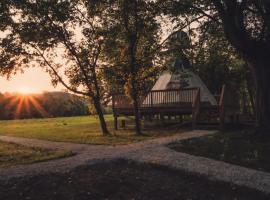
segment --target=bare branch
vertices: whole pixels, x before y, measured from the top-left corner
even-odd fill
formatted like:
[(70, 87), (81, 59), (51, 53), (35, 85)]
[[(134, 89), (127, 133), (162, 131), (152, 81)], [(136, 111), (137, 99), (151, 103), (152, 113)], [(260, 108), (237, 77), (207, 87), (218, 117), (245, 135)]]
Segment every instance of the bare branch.
[(66, 83), (65, 82), (62, 78), (58, 73), (51, 63), (50, 63), (44, 55), (35, 45), (31, 45), (37, 52), (40, 58), (41, 57), (43, 59), (46, 64), (52, 71), (57, 78), (60, 83), (69, 90), (77, 94), (88, 96), (89, 96), (89, 93), (84, 92), (80, 91), (77, 90), (73, 88)]
[(191, 5), (191, 8), (197, 11), (204, 16), (218, 23), (218, 24), (222, 24), (221, 23), (218, 19), (213, 16), (212, 16), (204, 11), (202, 8), (197, 7), (193, 5)]
[(66, 35), (68, 35), (67, 31), (63, 26), (62, 29), (65, 32), (61, 32), (63, 41), (63, 43), (69, 51), (75, 58), (76, 62), (83, 74), (84, 78), (84, 80), (88, 89), (92, 96), (94, 96), (94, 93), (92, 91), (91, 84), (88, 79), (87, 73), (84, 68), (83, 64), (82, 64), (75, 48), (68, 40), (66, 37)]
[(169, 40), (171, 36), (182, 30), (186, 28), (192, 23), (204, 17), (204, 15), (202, 15), (194, 19), (188, 23), (184, 25), (178, 29), (169, 34), (158, 46), (156, 50), (157, 51), (161, 49), (165, 43)]

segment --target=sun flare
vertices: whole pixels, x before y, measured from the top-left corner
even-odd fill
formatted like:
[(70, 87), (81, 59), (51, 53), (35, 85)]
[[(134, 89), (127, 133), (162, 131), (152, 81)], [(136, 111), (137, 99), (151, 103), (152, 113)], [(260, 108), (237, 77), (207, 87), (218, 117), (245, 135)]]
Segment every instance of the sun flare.
[(24, 95), (28, 95), (34, 92), (33, 91), (30, 87), (25, 86), (21, 86), (23, 87), (20, 87), (18, 91), (19, 93)]
[(30, 113), (34, 110), (38, 112), (44, 117), (48, 117), (49, 115), (47, 111), (43, 108), (39, 101), (38, 97), (36, 97), (33, 93), (33, 91), (29, 89), (26, 90), (22, 89), (24, 90), (20, 90), (20, 94), (18, 95), (13, 96), (9, 98), (9, 103), (4, 107), (7, 109), (11, 109), (9, 108), (15, 107), (14, 117), (15, 119), (19, 119), (22, 116), (28, 113)]

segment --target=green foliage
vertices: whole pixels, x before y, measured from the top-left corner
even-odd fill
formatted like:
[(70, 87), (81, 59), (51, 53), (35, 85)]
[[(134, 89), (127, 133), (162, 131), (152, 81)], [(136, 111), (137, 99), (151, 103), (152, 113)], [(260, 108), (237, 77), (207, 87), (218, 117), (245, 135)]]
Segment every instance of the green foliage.
[[(48, 1), (40, 1), (36, 2), (28, 1), (21, 2), (16, 4), (17, 8), (22, 14), (17, 16), (19, 20), (13, 22), (13, 30), (6, 36), (6, 40), (14, 38), (12, 42), (22, 46), (20, 53), (20, 59), (15, 60), (18, 62), (23, 59), (25, 62), (16, 63), (25, 67), (31, 63), (36, 65), (33, 61), (37, 63), (48, 71), (52, 77), (52, 83), (56, 85), (60, 82), (68, 89), (76, 93), (83, 94), (88, 96), (95, 97), (100, 93), (99, 79), (97, 79), (98, 67), (98, 62), (102, 41), (102, 37), (99, 32), (99, 24), (97, 25), (94, 19), (99, 17), (93, 9), (91, 10), (84, 6), (84, 1), (59, 1), (52, 0)], [(65, 79), (69, 80), (66, 83)]]
[[(209, 46), (202, 46), (203, 51), (205, 47), (209, 53), (209, 48), (213, 49), (210, 56), (205, 53), (205, 57), (214, 61), (205, 64), (212, 66), (208, 71), (213, 71), (221, 75), (224, 74), (228, 75), (224, 82), (228, 83), (235, 82), (231, 85), (238, 85), (238, 90), (243, 91), (249, 91), (250, 99), (256, 99), (256, 106), (257, 126), (261, 129), (270, 129), (269, 124), (270, 117), (269, 86), (269, 67), (270, 61), (268, 53), (270, 50), (270, 22), (269, 24), (270, 5), (269, 1), (265, 0), (260, 1), (218, 0), (186, 0), (182, 1), (176, 0), (167, 0), (163, 1), (158, 1), (161, 5), (162, 13), (169, 17), (175, 29), (187, 29), (195, 42), (204, 36), (206, 32), (213, 34), (215, 31), (217, 40), (213, 40), (219, 45), (208, 43)], [(243, 79), (237, 83), (237, 79), (241, 78), (241, 73), (250, 79), (254, 78), (254, 84), (250, 80), (246, 80), (247, 84), (243, 89)], [(228, 47), (227, 41), (233, 48), (230, 52), (230, 57), (227, 53), (226, 47)], [(237, 58), (239, 55), (245, 62), (234, 60), (231, 58)], [(224, 58), (226, 63), (230, 64), (229, 69), (221, 62)], [(241, 70), (239, 70), (239, 63), (244, 63)], [(196, 52), (190, 51), (192, 58)], [(217, 70), (214, 66), (217, 64), (219, 66)], [(224, 35), (227, 42), (223, 42)], [(234, 81), (226, 81), (232, 78)], [(251, 77), (249, 70), (253, 73)], [(256, 93), (256, 98), (252, 97)], [(226, 53), (221, 54), (222, 51)], [(219, 51), (218, 53), (213, 51)], [(225, 44), (225, 46), (220, 45)]]
[(183, 48), (179, 45), (174, 48), (172, 47), (176, 45), (170, 45), (170, 40), (167, 42), (162, 56), (165, 56), (168, 67), (177, 54), (186, 56), (192, 64), (193, 70), (198, 73), (213, 94), (220, 94), (222, 86), (225, 84), (229, 90), (239, 96), (239, 100), (244, 108), (253, 104), (253, 110), (254, 108), (254, 83), (252, 79), (251, 71), (247, 63), (245, 58), (241, 57), (241, 53), (228, 40), (228, 36), (224, 31), (223, 24), (219, 22), (220, 18), (219, 13), (211, 1), (199, 1), (195, 0), (179, 1), (170, 0), (161, 2), (161, 12), (167, 16), (170, 20), (174, 30), (176, 30), (176, 33), (183, 30), (188, 33), (191, 40), (190, 48)]
[(223, 33), (220, 27), (214, 24), (206, 23), (197, 29), (199, 35), (198, 42), (195, 42), (193, 45), (194, 50), (193, 59), (194, 68), (200, 76), (204, 81), (212, 93), (220, 94), (221, 89), (222, 85), (226, 85), (228, 88), (232, 88), (236, 91), (240, 91), (241, 87), (247, 87), (244, 83), (246, 80), (246, 76), (249, 72), (249, 70), (245, 68), (246, 66), (245, 62), (243, 61), (228, 42)]
[[(155, 10), (153, 9), (155, 4), (153, 2), (140, 0), (133, 1), (129, 0), (124, 0), (120, 1), (116, 1), (111, 8), (110, 17), (113, 21), (109, 27), (108, 38), (105, 42), (105, 52), (104, 56), (108, 63), (109, 68), (106, 69), (105, 73), (111, 90), (119, 90), (128, 94), (132, 93), (131, 88), (135, 88), (139, 91), (147, 91), (150, 89), (147, 81), (156, 75), (154, 63), (156, 52), (160, 38), (159, 34), (160, 26), (159, 22), (155, 19), (157, 16)], [(120, 91), (113, 91), (118, 92)]]

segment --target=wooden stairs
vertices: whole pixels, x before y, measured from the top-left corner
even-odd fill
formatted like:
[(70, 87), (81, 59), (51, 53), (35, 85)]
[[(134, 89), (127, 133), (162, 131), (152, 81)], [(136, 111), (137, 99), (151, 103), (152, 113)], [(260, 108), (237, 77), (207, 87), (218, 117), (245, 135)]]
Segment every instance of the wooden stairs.
[(223, 129), (225, 125), (225, 123), (230, 117), (231, 121), (235, 121), (238, 115), (239, 107), (236, 102), (238, 102), (238, 101), (234, 99), (238, 96), (229, 92), (231, 91), (226, 90), (226, 86), (224, 84), (219, 99), (218, 105), (214, 106), (213, 105), (209, 106), (203, 106), (197, 105), (196, 110), (197, 108), (197, 113), (193, 113), (197, 115), (193, 117), (193, 128), (196, 129)]
[(221, 123), (220, 116), (219, 107), (217, 106), (213, 106), (206, 109), (200, 109), (200, 112), (197, 120), (195, 129), (218, 129), (221, 127)]

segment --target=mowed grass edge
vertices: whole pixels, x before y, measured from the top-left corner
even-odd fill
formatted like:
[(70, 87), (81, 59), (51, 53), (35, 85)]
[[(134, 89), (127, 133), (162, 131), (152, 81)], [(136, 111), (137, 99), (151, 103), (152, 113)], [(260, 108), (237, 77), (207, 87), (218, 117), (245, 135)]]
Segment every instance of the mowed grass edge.
[(70, 151), (57, 151), (45, 149), (34, 147), (28, 147), (11, 143), (5, 142), (0, 141), (0, 168), (4, 168), (16, 165), (26, 164), (30, 164), (34, 163), (41, 162), (62, 158), (68, 157), (73, 155), (75, 154)]
[(128, 144), (165, 136), (171, 135), (180, 132), (176, 130), (153, 129), (145, 131), (145, 136), (135, 136), (133, 129), (124, 129), (116, 131), (113, 128), (113, 115), (106, 115), (105, 118), (109, 129), (113, 136), (107, 136), (105, 137), (101, 135), (99, 124), (98, 120), (96, 116), (88, 116), (74, 117), (58, 118), (36, 119), (18, 120), (0, 121), (0, 135), (14, 136), (17, 137), (33, 138), (52, 141), (65, 142), (69, 142), (89, 144), (117, 145)]

